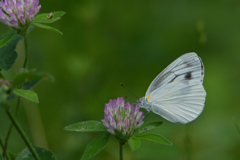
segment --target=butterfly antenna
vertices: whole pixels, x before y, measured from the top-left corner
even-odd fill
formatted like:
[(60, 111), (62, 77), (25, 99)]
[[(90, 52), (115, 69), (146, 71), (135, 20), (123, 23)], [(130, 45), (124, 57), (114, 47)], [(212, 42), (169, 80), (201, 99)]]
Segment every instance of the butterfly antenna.
[(137, 98), (135, 97), (123, 96), (127, 99), (128, 98), (135, 98), (133, 99)]
[(124, 88), (130, 93), (138, 99), (139, 99), (135, 94), (128, 89), (121, 83), (119, 84)]

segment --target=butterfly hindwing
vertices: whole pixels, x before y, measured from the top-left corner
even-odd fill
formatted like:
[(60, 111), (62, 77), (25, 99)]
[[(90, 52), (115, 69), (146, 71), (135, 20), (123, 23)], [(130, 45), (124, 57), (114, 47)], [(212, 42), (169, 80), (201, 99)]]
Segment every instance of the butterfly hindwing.
[(197, 82), (193, 80), (185, 80), (178, 82), (174, 82), (167, 84), (162, 85), (160, 88), (152, 92), (150, 96), (150, 102), (152, 107), (151, 110), (155, 113), (172, 122), (184, 124), (190, 122), (198, 117), (201, 113), (204, 107), (206, 93), (203, 86), (201, 82)]

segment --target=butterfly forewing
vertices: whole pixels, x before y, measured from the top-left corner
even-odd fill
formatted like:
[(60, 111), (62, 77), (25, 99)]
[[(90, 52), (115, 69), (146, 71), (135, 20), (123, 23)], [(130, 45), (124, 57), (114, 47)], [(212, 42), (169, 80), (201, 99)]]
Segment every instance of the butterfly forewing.
[(197, 56), (197, 54), (192, 52), (193, 53), (188, 53), (183, 55), (177, 59), (173, 62), (167, 67), (153, 80), (148, 89), (145, 96), (146, 100), (149, 95), (149, 94), (158, 88), (165, 84), (178, 81), (187, 80), (192, 80), (203, 83), (204, 72), (204, 68), (201, 60), (200, 57)]

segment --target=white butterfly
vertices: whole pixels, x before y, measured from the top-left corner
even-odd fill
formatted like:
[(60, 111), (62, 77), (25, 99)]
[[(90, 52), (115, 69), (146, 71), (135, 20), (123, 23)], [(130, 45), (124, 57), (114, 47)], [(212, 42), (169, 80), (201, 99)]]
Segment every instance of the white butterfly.
[(153, 80), (148, 89), (144, 97), (137, 100), (138, 106), (161, 116), (171, 122), (185, 124), (190, 122), (196, 119), (200, 115), (203, 110), (205, 101), (206, 93), (202, 84), (204, 76), (204, 67), (201, 58), (197, 54), (192, 52), (183, 55), (177, 59), (173, 62), (167, 67)]

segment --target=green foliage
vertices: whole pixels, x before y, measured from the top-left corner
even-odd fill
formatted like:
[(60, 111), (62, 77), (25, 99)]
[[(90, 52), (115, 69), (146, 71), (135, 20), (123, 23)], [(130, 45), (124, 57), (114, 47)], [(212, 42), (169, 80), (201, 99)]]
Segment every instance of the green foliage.
[(11, 160), (15, 160), (18, 155), (10, 152), (9, 154), (8, 152), (8, 155)]
[(17, 95), (21, 97), (25, 98), (33, 102), (38, 103), (39, 103), (37, 94), (35, 92), (28, 90), (19, 89), (15, 89), (13, 92)]
[(93, 132), (102, 131), (106, 131), (107, 129), (104, 125), (103, 127), (103, 123), (99, 121), (87, 121), (85, 122), (81, 122), (70, 125), (65, 127), (64, 129), (68, 131), (86, 132)]
[(35, 85), (41, 80), (49, 80), (53, 82), (54, 80), (53, 76), (50, 74), (49, 73), (37, 72), (34, 70), (29, 71), (25, 69), (22, 69), (20, 74), (17, 75), (14, 79), (12, 83), (12, 87), (14, 88), (19, 86), (22, 85), (23, 85), (23, 89), (29, 89), (33, 87)]
[(40, 15), (36, 16), (31, 24), (37, 27), (53, 31), (58, 33), (62, 35), (62, 32), (57, 29), (54, 28), (47, 25), (41, 23), (52, 23), (57, 21), (61, 19), (61, 17), (66, 13), (62, 11), (55, 11), (57, 12), (50, 13), (38, 14)]
[(4, 46), (11, 40), (15, 33), (14, 33), (7, 35), (7, 36), (0, 40), (0, 48)]
[(234, 119), (235, 118), (232, 118), (237, 129), (239, 134), (240, 134), (240, 129), (238, 125)]
[(59, 19), (60, 18), (67, 13), (63, 11), (55, 11), (53, 14), (53, 18), (55, 19)]
[(1, 154), (0, 155), (0, 160), (3, 160), (3, 158)]
[(88, 145), (85, 151), (84, 152), (83, 157), (82, 155), (81, 160), (87, 160), (94, 156), (98, 153), (103, 149), (104, 149), (104, 148), (108, 142), (111, 135), (111, 134), (107, 132), (103, 134), (102, 134), (91, 141)]
[[(56, 159), (52, 152), (44, 149), (43, 148), (35, 147), (34, 148), (38, 155), (40, 159), (41, 160), (56, 160)], [(28, 148), (26, 148), (17, 156), (16, 160), (34, 160), (34, 159), (31, 153)]]
[(67, 13), (66, 12), (60, 11), (55, 11), (57, 12), (50, 13), (46, 13), (40, 14), (35, 17), (33, 21), (33, 23), (52, 23), (57, 21), (60, 20), (63, 15)]
[[(141, 143), (140, 139), (143, 140), (160, 143), (170, 145), (172, 145), (172, 143), (163, 137), (159, 135), (150, 134), (142, 135), (138, 135), (145, 132), (156, 128), (162, 125), (162, 122), (151, 122), (146, 124), (145, 124), (141, 127), (139, 129), (134, 136), (129, 139), (128, 143), (132, 151), (133, 151), (137, 150), (140, 146)], [(107, 143), (109, 138), (111, 134), (107, 132), (96, 138), (89, 144), (84, 153), (81, 160), (85, 160), (91, 158), (103, 149)], [(84, 122), (81, 122), (70, 125), (65, 127), (64, 129), (68, 131), (87, 132), (105, 131), (108, 129), (99, 121), (88, 121)]]
[(0, 72), (0, 78), (4, 79), (4, 77)]
[[(15, 50), (16, 46), (19, 41), (20, 40), (24, 37), (20, 35), (14, 35), (9, 42), (9, 43), (1, 48), (0, 49), (0, 68), (5, 70), (9, 70), (12, 67), (16, 60), (17, 56), (18, 56), (16, 51)], [(11, 31), (9, 35), (13, 34), (12, 31)]]
[(31, 24), (36, 26), (36, 27), (45, 29), (53, 31), (58, 33), (62, 35), (62, 32), (54, 28), (43, 24), (37, 23), (31, 23)]
[(172, 143), (170, 141), (159, 135), (151, 134), (139, 135), (141, 134), (151, 130), (157, 128), (161, 126), (163, 122), (152, 122), (144, 124), (135, 132), (134, 136), (129, 139), (128, 143), (132, 151), (133, 151), (137, 150), (140, 146), (141, 142), (141, 140), (149, 141), (159, 143), (170, 145), (172, 145)]
[(141, 134), (145, 132), (156, 128), (161, 126), (163, 122), (151, 122), (149, 123), (144, 124), (136, 131), (135, 135)]
[(0, 86), (0, 107), (5, 107), (6, 105), (7, 97), (8, 93), (7, 95), (8, 89), (8, 87), (3, 84), (3, 85)]
[[(16, 60), (18, 55), (15, 50), (19, 40), (24, 37), (24, 42), (25, 46), (20, 46), (18, 50), (25, 50), (25, 58), (22, 64), (23, 68), (20, 73), (13, 79), (10, 85), (7, 80), (0, 86), (0, 107), (4, 106), (9, 119), (11, 120), (13, 125), (10, 126), (8, 130), (5, 142), (5, 147), (3, 147), (3, 153), (8, 153), (7, 146), (9, 138), (11, 134), (12, 128), (14, 126), (18, 132), (28, 148), (24, 149), (21, 153), (16, 159), (20, 160), (24, 159), (25, 160), (55, 160), (55, 158), (51, 152), (44, 149), (35, 147), (35, 150), (33, 147), (25, 133), (22, 129), (9, 109), (11, 107), (6, 103), (9, 99), (17, 97), (22, 97), (36, 103), (39, 103), (37, 94), (34, 92), (29, 90), (38, 83), (41, 79), (49, 79), (54, 82), (54, 78), (50, 74), (46, 73), (37, 72), (34, 70), (29, 71), (25, 69), (27, 68), (29, 51), (28, 46), (27, 35), (33, 28), (37, 27), (46, 29), (54, 31), (61, 34), (63, 33), (52, 27), (40, 23), (52, 23), (60, 19), (66, 12), (59, 11), (46, 15), (42, 14), (35, 18), (33, 24), (26, 24), (22, 30), (13, 30), (4, 35), (0, 39), (0, 70), (9, 70), (14, 64)], [(15, 115), (17, 114), (20, 104), (20, 98), (18, 98), (17, 102), (17, 106), (15, 111)], [(12, 79), (12, 75), (10, 76), (6, 74), (11, 73), (9, 72), (5, 74), (7, 78)], [(5, 79), (3, 75), (0, 72), (0, 78)], [(0, 160), (2, 157), (0, 154)], [(22, 58), (19, 59), (22, 61)]]
[(168, 145), (172, 145), (172, 143), (168, 140), (160, 135), (150, 134), (147, 134), (143, 135), (138, 135), (137, 138), (141, 140), (149, 141), (159, 143)]
[(133, 151), (137, 150), (140, 146), (141, 142), (137, 137), (133, 137), (129, 139), (128, 143), (132, 151)]

